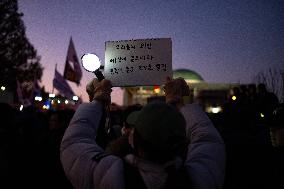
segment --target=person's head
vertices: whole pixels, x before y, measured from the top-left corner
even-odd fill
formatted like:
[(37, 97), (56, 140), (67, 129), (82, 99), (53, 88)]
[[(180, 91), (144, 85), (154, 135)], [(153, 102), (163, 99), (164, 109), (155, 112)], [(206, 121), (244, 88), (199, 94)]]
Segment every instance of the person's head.
[(240, 91), (242, 94), (246, 94), (248, 91), (247, 85), (243, 84), (241, 85), (240, 86)]
[(129, 135), (131, 132), (134, 126), (131, 119), (131, 116), (129, 116), (132, 112), (139, 111), (142, 109), (142, 105), (138, 104), (134, 104), (134, 105), (129, 106), (124, 109), (122, 117), (123, 125), (122, 130), (122, 134), (125, 136), (129, 136)]
[(257, 89), (259, 94), (262, 94), (267, 92), (267, 91), (266, 87), (264, 83), (260, 83), (259, 85), (258, 83)]
[(249, 84), (248, 87), (248, 91), (250, 95), (252, 95), (256, 94), (256, 85), (254, 84)]
[(180, 77), (176, 79), (173, 79), (167, 78), (167, 81), (164, 87), (165, 96), (166, 98), (166, 102), (172, 104), (179, 106), (183, 104), (184, 99), (182, 98), (187, 97), (189, 97), (190, 93), (190, 90), (188, 85), (184, 79)]
[(232, 95), (237, 96), (241, 95), (240, 94), (240, 91), (239, 87), (233, 87), (232, 91)]
[(52, 112), (50, 113), (49, 122), (49, 130), (54, 130), (59, 128), (61, 124), (60, 124), (59, 120), (59, 116), (57, 112)]
[(269, 118), (269, 123), (271, 134), (270, 132), (272, 143), (272, 145), (277, 147), (278, 146), (284, 146), (284, 104), (282, 103), (274, 110), (272, 114)]
[(134, 112), (129, 115), (128, 121), (132, 123), (134, 127), (133, 135), (130, 135), (130, 142), (138, 156), (151, 161), (158, 163), (164, 163), (167, 161), (171, 160), (176, 156), (180, 156), (184, 155), (185, 149), (188, 141), (186, 137), (186, 133), (185, 128), (186, 124), (185, 120), (183, 116), (175, 107), (165, 103), (161, 102), (154, 102), (148, 104), (139, 111)]
[(51, 111), (49, 115), (49, 130), (53, 130), (62, 129), (60, 128), (66, 129), (68, 127), (69, 123), (72, 118), (74, 114), (74, 110), (64, 109), (66, 110)]

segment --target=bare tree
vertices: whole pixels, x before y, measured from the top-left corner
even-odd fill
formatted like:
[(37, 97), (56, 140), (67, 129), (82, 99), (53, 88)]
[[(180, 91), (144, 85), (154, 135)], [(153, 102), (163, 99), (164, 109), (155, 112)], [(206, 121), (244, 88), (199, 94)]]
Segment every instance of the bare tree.
[(281, 102), (283, 102), (284, 100), (284, 70), (277, 69), (273, 68), (269, 68), (268, 70), (262, 71), (255, 75), (253, 79), (253, 82), (258, 84), (261, 83), (265, 84), (268, 90), (276, 95)]

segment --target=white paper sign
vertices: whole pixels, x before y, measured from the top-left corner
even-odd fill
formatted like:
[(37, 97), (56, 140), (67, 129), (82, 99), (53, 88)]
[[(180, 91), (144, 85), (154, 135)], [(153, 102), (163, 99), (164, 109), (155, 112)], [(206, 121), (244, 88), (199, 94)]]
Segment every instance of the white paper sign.
[(161, 85), (165, 83), (167, 76), (172, 77), (172, 43), (170, 38), (161, 38), (157, 39), (145, 39), (133, 40), (113, 41), (109, 41), (105, 43), (105, 63), (104, 72), (105, 78), (109, 79), (112, 82), (113, 86), (138, 86), (157, 85)]

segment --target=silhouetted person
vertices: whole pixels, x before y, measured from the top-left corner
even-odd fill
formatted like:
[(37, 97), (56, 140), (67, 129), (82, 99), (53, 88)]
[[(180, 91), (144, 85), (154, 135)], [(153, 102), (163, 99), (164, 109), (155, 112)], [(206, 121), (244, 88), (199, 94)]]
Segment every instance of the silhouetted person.
[[(224, 178), (225, 160), (225, 154), (223, 141), (212, 123), (201, 109), (195, 105), (187, 104), (179, 90), (168, 88), (167, 92), (169, 99), (175, 99), (176, 107), (163, 103), (151, 103), (143, 107), (141, 111), (132, 113), (133, 117), (134, 129), (129, 138), (129, 142), (133, 149), (134, 153), (122, 158), (108, 154), (97, 144), (97, 132), (105, 105), (110, 103), (111, 84), (107, 79), (100, 82), (93, 82), (94, 88), (94, 100), (90, 103), (81, 105), (77, 110), (68, 127), (64, 135), (61, 145), (61, 160), (66, 174), (72, 183), (77, 188), (184, 188), (222, 188)], [(177, 80), (168, 82), (169, 86)], [(190, 183), (191, 187), (185, 185)]]
[(249, 103), (251, 104), (255, 104), (257, 96), (257, 89), (255, 84), (249, 84), (248, 87), (248, 93)]
[(265, 85), (266, 84), (260, 84), (258, 85), (257, 102), (258, 112), (263, 114), (264, 116), (269, 117), (272, 113), (275, 108), (276, 108), (279, 103), (279, 101), (276, 95), (272, 92), (268, 92)]
[(246, 85), (242, 84), (241, 86), (240, 84), (240, 101), (242, 105), (247, 105), (249, 100), (248, 97), (248, 89)]
[(14, 124), (15, 115), (16, 111), (8, 104), (4, 103), (0, 103), (0, 122), (1, 120), (0, 127), (0, 188), (10, 187), (11, 188), (15, 188), (19, 187), (18, 182), (23, 183), (24, 180), (22, 175), (25, 173), (23, 167), (23, 163), (22, 159), (24, 155), (22, 150), (23, 148), (22, 142), (23, 143), (21, 135), (19, 131)]
[(74, 114), (73, 110), (66, 109), (66, 110), (51, 111), (49, 117), (48, 132), (45, 141), (44, 145), (43, 154), (44, 162), (42, 162), (45, 166), (46, 174), (46, 180), (45, 180), (47, 188), (60, 188), (64, 189), (73, 188), (71, 184), (67, 179), (64, 173), (60, 160), (60, 146), (63, 135), (68, 126), (71, 119)]
[(282, 103), (274, 110), (272, 115), (269, 120), (270, 132), (273, 148), (273, 161), (272, 159), (274, 171), (273, 175), (274, 177), (273, 183), (275, 187), (278, 186), (284, 187), (283, 181), (284, 175), (284, 124), (284, 104)]

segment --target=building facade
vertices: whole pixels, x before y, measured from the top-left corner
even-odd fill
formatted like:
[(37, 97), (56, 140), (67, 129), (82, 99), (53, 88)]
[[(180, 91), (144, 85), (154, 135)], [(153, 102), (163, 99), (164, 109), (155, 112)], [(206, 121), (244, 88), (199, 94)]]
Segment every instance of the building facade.
[[(191, 94), (189, 99), (191, 103), (199, 103), (203, 107), (206, 112), (210, 112), (214, 113), (215, 112), (222, 111), (222, 107), (226, 101), (230, 93), (230, 90), (234, 87), (239, 86), (239, 84), (212, 83), (208, 83), (204, 81), (204, 80), (199, 74), (194, 71), (187, 69), (178, 69), (173, 71), (173, 78), (177, 78), (180, 77), (184, 78), (188, 85), (191, 91)], [(127, 87), (123, 88), (123, 105), (127, 106), (128, 105), (139, 104), (144, 105), (151, 101), (155, 100), (159, 100), (164, 101), (165, 99), (163, 88), (163, 86), (138, 86), (136, 87)]]

